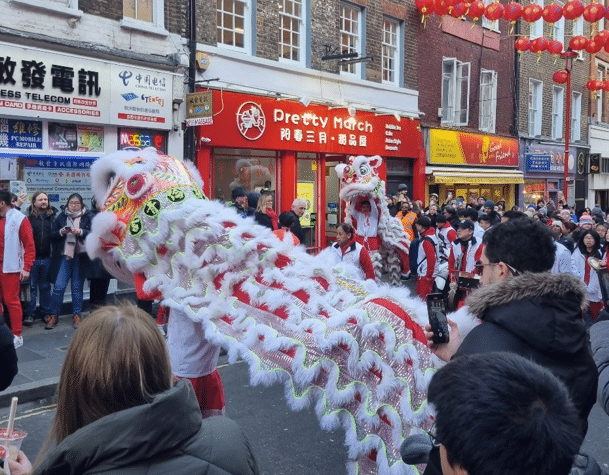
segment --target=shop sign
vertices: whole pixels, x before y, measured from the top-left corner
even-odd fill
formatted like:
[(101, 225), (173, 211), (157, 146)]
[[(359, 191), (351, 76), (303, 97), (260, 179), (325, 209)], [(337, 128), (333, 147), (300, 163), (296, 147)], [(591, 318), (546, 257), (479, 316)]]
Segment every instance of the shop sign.
[(377, 155), (395, 157), (417, 157), (421, 138), (418, 120), (403, 118), (398, 120), (392, 115), (379, 115), (369, 112), (356, 111), (355, 116), (350, 116), (346, 108), (331, 108), (320, 105), (305, 106), (298, 102), (222, 91), (213, 91), (213, 103), (218, 110), (213, 111), (213, 124), (204, 126), (199, 130), (200, 135), (211, 138), (211, 146), (238, 148), (255, 148), (273, 150), (287, 150), (326, 153)]
[(593, 153), (589, 154), (589, 164), (590, 174), (599, 174), (600, 170), (601, 154), (597, 153)]
[(430, 129), (430, 163), (437, 164), (460, 164), (494, 166), (506, 166), (517, 167), (519, 145), (518, 140), (495, 136), (468, 133), (448, 130)]
[(550, 154), (526, 154), (526, 171), (550, 171), (551, 163), (551, 158), (552, 158)]
[(36, 121), (6, 119), (4, 118), (0, 120), (0, 148), (33, 149), (42, 149), (42, 122)]
[(306, 209), (302, 217), (300, 217), (300, 222), (301, 226), (311, 226), (311, 214), (315, 212), (315, 196), (314, 189), (315, 191), (315, 186), (314, 182), (297, 182), (297, 196), (300, 198), (305, 200), (307, 205)]
[[(23, 164), (24, 170), (24, 180), (29, 199), (36, 190), (42, 190), (47, 193), (52, 204), (56, 207), (65, 204), (69, 195), (76, 192), (82, 195), (87, 205), (93, 195), (91, 190), (90, 167), (97, 157), (89, 157), (45, 155), (46, 156), (28, 156), (18, 157)], [(4, 159), (4, 154), (0, 154), (0, 160)]]
[(210, 118), (212, 115), (213, 96), (212, 91), (203, 91), (205, 92), (192, 93), (186, 95), (186, 119), (193, 119), (206, 117)]
[[(525, 168), (527, 172), (544, 172), (554, 174), (564, 174), (564, 146), (556, 145), (550, 145), (535, 143), (528, 145), (525, 151), (526, 164)], [(544, 158), (543, 170), (541, 167), (541, 162), (533, 164), (533, 169), (528, 167), (528, 156), (549, 156), (549, 169)], [(575, 148), (571, 148), (569, 153), (573, 158), (575, 155)], [(569, 170), (573, 170), (573, 164), (570, 163)]]
[(158, 131), (139, 129), (120, 128), (118, 131), (118, 149), (121, 150), (127, 148), (135, 148), (142, 149), (152, 147), (164, 153), (167, 153), (167, 133)]
[(148, 127), (169, 128), (173, 125), (167, 122), (165, 117), (171, 117), (172, 99), (172, 75), (163, 72), (92, 60), (76, 56), (24, 48), (1, 43), (0, 60), (0, 114), (51, 119), (63, 118), (68, 121), (107, 124), (126, 124), (137, 126), (145, 123)]
[(89, 126), (63, 123), (49, 122), (48, 129), (48, 146), (49, 150), (66, 151), (95, 152), (104, 152), (104, 129), (100, 126)]

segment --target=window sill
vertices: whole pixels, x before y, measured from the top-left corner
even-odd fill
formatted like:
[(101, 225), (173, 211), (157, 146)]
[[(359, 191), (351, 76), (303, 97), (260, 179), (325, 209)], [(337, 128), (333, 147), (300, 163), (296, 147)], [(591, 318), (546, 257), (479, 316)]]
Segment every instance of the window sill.
[(67, 16), (73, 18), (81, 18), (83, 14), (83, 11), (76, 8), (71, 8), (67, 6), (54, 2), (47, 2), (39, 0), (11, 0), (11, 4), (12, 3), (31, 7), (35, 9), (47, 11)]
[(169, 32), (165, 28), (156, 26), (150, 23), (142, 22), (136, 20), (130, 19), (122, 19), (120, 22), (120, 26), (123, 28), (147, 33), (163, 37), (169, 36)]

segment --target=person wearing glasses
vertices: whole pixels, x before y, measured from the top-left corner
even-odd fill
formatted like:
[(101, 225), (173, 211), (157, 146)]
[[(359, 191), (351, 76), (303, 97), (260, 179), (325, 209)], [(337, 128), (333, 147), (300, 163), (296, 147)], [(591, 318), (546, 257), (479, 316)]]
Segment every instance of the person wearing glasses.
[[(578, 412), (582, 435), (586, 433), (588, 416), (596, 398), (597, 378), (596, 368), (589, 346), (586, 326), (582, 317), (582, 310), (587, 306), (587, 291), (582, 282), (571, 274), (550, 274), (555, 258), (555, 248), (551, 230), (547, 225), (523, 217), (493, 226), (484, 235), (482, 256), (476, 267), (480, 280), (480, 288), (472, 292), (465, 302), (470, 313), (482, 322), (463, 337), (455, 323), (449, 320), (451, 330), (449, 344), (433, 344), (431, 326), (425, 327), (430, 348), (441, 359), (445, 361), (467, 355), (504, 351), (521, 355), (545, 367), (565, 383)], [(440, 474), (439, 453), (432, 451), (425, 475)]]
[(465, 356), (452, 361), (437, 372), (431, 380), (428, 392), (428, 401), (436, 409), (435, 424), (429, 432), (432, 445), (439, 451), (443, 475), (466, 475), (498, 473), (505, 475), (568, 475), (582, 442), (577, 411), (570, 399), (566, 386), (548, 370), (520, 356), (508, 353)]

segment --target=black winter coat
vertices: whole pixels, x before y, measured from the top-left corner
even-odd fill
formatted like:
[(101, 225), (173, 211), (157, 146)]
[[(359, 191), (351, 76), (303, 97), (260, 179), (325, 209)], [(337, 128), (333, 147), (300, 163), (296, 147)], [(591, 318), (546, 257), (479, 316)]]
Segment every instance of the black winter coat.
[[(466, 302), (472, 315), (484, 321), (465, 337), (454, 358), (466, 355), (504, 351), (518, 354), (548, 369), (566, 385), (580, 418), (582, 434), (586, 434), (588, 416), (595, 402), (598, 379), (596, 366), (592, 356), (587, 334), (587, 328), (582, 318), (582, 310), (588, 304), (587, 291), (580, 280), (569, 274), (527, 273), (502, 282), (483, 286), (471, 294)], [(423, 475), (438, 475), (442, 473), (439, 463), (439, 451), (435, 448), (430, 454), (430, 461)]]
[[(51, 238), (53, 242), (53, 248), (51, 264), (49, 275), (49, 280), (55, 283), (59, 271), (66, 239), (66, 235), (61, 234), (60, 230), (67, 225), (67, 215), (62, 211), (56, 217), (52, 227)], [(91, 213), (87, 211), (81, 216), (80, 225), (81, 233), (80, 238), (80, 242), (84, 250), (84, 242), (91, 229)], [(86, 252), (82, 252), (79, 256), (79, 273), (84, 279), (89, 270), (90, 264), (90, 260)]]
[(51, 240), (52, 227), (56, 216), (55, 214), (57, 210), (53, 207), (54, 214), (50, 215), (42, 214), (36, 217), (29, 213), (28, 218), (32, 227), (34, 242), (35, 243), (36, 259), (45, 259), (51, 257), (52, 251), (52, 238)]
[(0, 321), (0, 391), (5, 390), (11, 383), (18, 372), (18, 368), (17, 364), (18, 360), (13, 340), (14, 340), (14, 335), (8, 327), (3, 321)]
[(272, 230), (273, 230), (273, 226), (271, 218), (265, 213), (259, 212), (255, 212), (254, 216), (255, 222)]
[(301, 245), (306, 246), (305, 239), (304, 231), (303, 230), (300, 222), (300, 218), (291, 210), (290, 213), (292, 213), (294, 217), (295, 220), (290, 230), (299, 240)]

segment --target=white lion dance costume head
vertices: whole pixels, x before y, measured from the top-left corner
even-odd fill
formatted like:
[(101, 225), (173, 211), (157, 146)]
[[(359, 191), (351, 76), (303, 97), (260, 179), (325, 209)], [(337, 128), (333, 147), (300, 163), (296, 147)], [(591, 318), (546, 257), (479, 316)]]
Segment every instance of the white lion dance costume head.
[(416, 467), (404, 465), (399, 456), (400, 443), (413, 430), (431, 425), (431, 412), (426, 402), (426, 388), (432, 373), (431, 357), (421, 326), (427, 319), (425, 306), (420, 300), (404, 296), (408, 291), (351, 279), (332, 269), (300, 248), (285, 247), (267, 228), (257, 226), (251, 218), (241, 218), (233, 209), (205, 198), (197, 172), (177, 159), (149, 150), (133, 152), (121, 151), (101, 158), (92, 165), (93, 191), (103, 210), (94, 220), (86, 246), (91, 257), (100, 257), (108, 270), (123, 281), (134, 282), (140, 298), (162, 298), (162, 304), (186, 313), (190, 319), (203, 323), (208, 341), (226, 347), (230, 363), (242, 358), (249, 363), (252, 384), (284, 382), (289, 405), (295, 410), (313, 403), (323, 429), (344, 428), (349, 449), (349, 472), (363, 474), (418, 474)]

